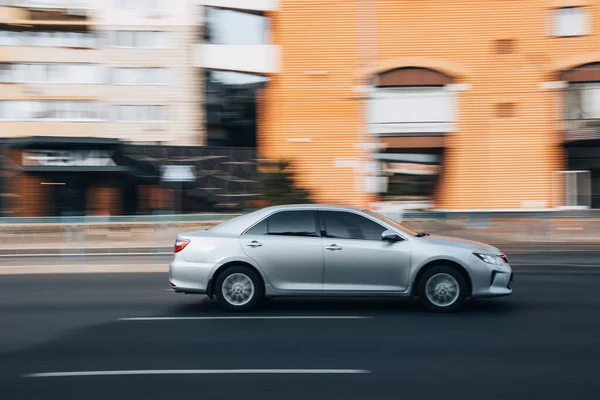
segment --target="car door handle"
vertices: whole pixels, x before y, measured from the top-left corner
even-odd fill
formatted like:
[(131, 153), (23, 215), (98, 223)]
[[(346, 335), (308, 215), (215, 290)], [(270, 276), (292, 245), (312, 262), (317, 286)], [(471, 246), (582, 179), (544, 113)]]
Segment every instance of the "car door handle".
[(263, 244), (257, 241), (253, 241), (251, 242), (250, 242), (246, 244), (247, 246), (255, 248), (256, 247), (261, 247), (262, 245)]
[(334, 251), (343, 250), (341, 249), (343, 248), (334, 244), (331, 245), (325, 248), (332, 251)]

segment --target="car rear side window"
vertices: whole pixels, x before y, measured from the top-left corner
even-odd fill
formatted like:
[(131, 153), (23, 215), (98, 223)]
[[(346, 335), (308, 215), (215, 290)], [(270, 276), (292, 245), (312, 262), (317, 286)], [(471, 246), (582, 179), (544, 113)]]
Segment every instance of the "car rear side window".
[(326, 237), (332, 238), (362, 240), (373, 240), (382, 241), (381, 235), (386, 228), (369, 219), (353, 213), (345, 212), (325, 211), (320, 213), (326, 229)]
[(267, 233), (267, 221), (266, 219), (261, 221), (248, 230), (245, 234), (248, 235), (266, 235)]
[(301, 236), (308, 237), (314, 237), (318, 236), (316, 225), (316, 211), (308, 211), (300, 210), (298, 211), (284, 211), (276, 213), (267, 219), (267, 231), (269, 235)]

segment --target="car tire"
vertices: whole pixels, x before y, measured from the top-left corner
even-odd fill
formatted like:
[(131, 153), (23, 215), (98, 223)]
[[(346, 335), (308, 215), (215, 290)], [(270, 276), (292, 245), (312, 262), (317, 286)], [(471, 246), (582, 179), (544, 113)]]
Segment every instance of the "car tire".
[(427, 309), (432, 312), (447, 313), (457, 312), (463, 309), (468, 295), (468, 285), (463, 275), (457, 270), (449, 266), (444, 266), (440, 265), (427, 270), (420, 278), (418, 284), (418, 294), (421, 304)]
[(264, 297), (264, 285), (261, 278), (255, 271), (248, 267), (244, 266), (231, 266), (218, 275), (216, 282), (214, 292), (220, 305), (226, 309), (232, 311), (247, 311), (253, 309)]

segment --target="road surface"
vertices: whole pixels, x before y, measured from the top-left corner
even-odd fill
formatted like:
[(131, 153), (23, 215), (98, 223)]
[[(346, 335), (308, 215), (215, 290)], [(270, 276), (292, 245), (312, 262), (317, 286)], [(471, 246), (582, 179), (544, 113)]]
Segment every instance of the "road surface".
[[(404, 300), (270, 300), (262, 309), (233, 320), (205, 297), (171, 293), (165, 274), (106, 274), (16, 275), (0, 277), (0, 387), (1, 399), (163, 399), (167, 398), (214, 399), (506, 399), (600, 399), (600, 268), (557, 268), (523, 267), (516, 272), (513, 297), (473, 302), (462, 314), (444, 315), (425, 313), (416, 303)], [(68, 376), (31, 375), (66, 372)]]

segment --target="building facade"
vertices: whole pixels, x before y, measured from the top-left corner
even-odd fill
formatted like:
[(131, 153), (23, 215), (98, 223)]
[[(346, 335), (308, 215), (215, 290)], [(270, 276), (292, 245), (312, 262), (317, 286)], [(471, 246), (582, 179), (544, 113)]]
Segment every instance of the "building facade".
[(194, 212), (241, 206), (248, 197), (255, 168), (255, 149), (251, 147), (237, 149), (225, 144), (218, 148), (207, 146), (204, 99), (204, 74), (197, 61), (197, 45), (203, 41), (202, 10), (195, 0), (0, 0), (0, 207), (3, 216), (120, 215), (172, 212)]
[[(261, 157), (293, 160), (301, 185), (310, 189), (317, 201), (366, 206), (375, 199), (429, 199), (438, 210), (484, 210), (545, 209), (557, 207), (600, 207), (600, 134), (598, 121), (600, 117), (600, 2), (589, 0), (416, 1), (410, 0), (280, 0), (265, 11), (270, 21), (270, 33), (263, 50), (252, 53), (265, 64), (262, 71), (270, 77), (260, 104), (259, 149)], [(261, 9), (266, 1), (230, 1), (232, 6)], [(234, 61), (220, 54), (221, 67)]]
[(0, 138), (34, 136), (94, 137), (118, 139), (135, 143), (158, 143), (184, 145), (199, 145), (205, 143), (201, 80), (194, 62), (194, 51), (201, 29), (198, 24), (197, 7), (189, 0), (1, 0), (0, 5)]

